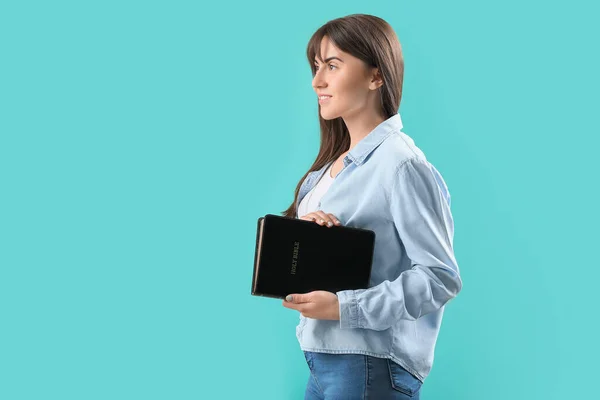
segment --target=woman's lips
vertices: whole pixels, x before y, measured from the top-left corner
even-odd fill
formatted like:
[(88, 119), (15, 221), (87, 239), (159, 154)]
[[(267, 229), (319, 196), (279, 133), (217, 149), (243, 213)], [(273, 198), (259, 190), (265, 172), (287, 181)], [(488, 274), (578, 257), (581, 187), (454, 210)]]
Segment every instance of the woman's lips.
[(332, 96), (327, 96), (324, 98), (320, 97), (318, 98), (319, 104), (325, 104), (329, 101)]

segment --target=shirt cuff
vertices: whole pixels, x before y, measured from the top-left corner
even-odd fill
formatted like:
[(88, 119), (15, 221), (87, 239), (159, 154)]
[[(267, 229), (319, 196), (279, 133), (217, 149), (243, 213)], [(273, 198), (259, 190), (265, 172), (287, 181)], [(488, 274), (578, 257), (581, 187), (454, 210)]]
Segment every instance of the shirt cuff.
[(358, 320), (358, 301), (354, 290), (344, 290), (336, 293), (338, 297), (340, 316), (340, 329), (360, 328)]

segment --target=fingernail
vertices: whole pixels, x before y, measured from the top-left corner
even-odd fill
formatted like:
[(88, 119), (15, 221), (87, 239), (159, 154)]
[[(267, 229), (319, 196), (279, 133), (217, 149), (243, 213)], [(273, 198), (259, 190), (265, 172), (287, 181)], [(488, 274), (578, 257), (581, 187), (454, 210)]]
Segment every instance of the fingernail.
[(320, 221), (321, 223), (326, 222), (322, 219), (320, 219)]
[(291, 302), (292, 302), (293, 298), (293, 296), (291, 295), (287, 295), (286, 297), (286, 301)]
[(328, 227), (330, 227), (334, 224), (330, 221), (327, 223)]

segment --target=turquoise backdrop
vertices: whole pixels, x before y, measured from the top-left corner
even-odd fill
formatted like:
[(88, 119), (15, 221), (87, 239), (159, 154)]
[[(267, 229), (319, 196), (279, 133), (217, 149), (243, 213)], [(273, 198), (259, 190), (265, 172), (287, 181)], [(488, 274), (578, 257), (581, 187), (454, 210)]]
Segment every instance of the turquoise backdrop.
[(432, 371), (422, 389), (422, 399), (464, 400), (551, 399), (591, 399), (597, 391), (599, 255), (599, 106), (598, 7), (592, 1), (476, 1), (338, 0), (202, 2), (198, 1), (3, 1), (0, 5), (0, 399), (35, 399), (302, 399), (309, 372), (294, 334), (299, 315), (276, 300), (250, 296), (256, 220), (265, 213), (279, 213), (290, 205), (297, 182), (310, 166), (318, 150), (317, 102), (305, 53), (308, 37), (327, 20), (354, 13), (376, 14), (395, 28), (403, 46), (406, 70), (401, 113), (405, 129), (444, 176), (452, 194), (455, 225), (455, 250), (465, 287), (446, 310)]

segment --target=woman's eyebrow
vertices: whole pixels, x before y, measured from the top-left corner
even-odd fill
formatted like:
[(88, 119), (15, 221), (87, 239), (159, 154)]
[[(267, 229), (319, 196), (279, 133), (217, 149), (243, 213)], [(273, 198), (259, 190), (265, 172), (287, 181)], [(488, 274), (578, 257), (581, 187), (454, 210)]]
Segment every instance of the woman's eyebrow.
[[(324, 60), (324, 62), (327, 62), (333, 59), (336, 59), (343, 63), (343, 60), (338, 57), (334, 56), (330, 57), (329, 57)], [(314, 61), (317, 62), (317, 61), (316, 57)]]

